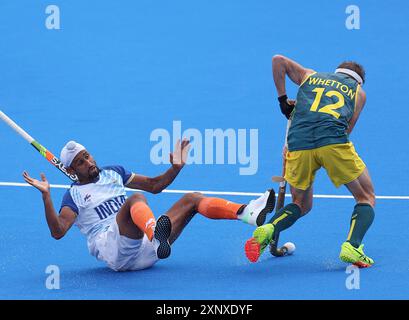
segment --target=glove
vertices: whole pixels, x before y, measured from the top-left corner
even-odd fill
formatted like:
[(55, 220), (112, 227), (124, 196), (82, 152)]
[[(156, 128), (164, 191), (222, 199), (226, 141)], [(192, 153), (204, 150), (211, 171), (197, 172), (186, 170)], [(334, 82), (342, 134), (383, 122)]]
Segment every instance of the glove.
[(294, 108), (295, 104), (295, 102), (293, 101), (288, 100), (288, 99), (287, 95), (283, 95), (279, 97), (278, 98), (278, 99), (281, 111), (286, 118), (289, 119), (292, 112)]

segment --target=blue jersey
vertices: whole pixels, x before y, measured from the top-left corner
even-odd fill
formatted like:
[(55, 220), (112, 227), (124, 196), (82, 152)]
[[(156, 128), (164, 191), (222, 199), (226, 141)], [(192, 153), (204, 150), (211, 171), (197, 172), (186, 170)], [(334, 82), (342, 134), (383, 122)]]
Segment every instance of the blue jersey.
[(83, 234), (87, 236), (88, 240), (88, 244), (92, 243), (92, 238), (100, 231), (110, 224), (113, 220), (126, 199), (125, 187), (132, 179), (134, 174), (126, 170), (120, 166), (108, 166), (103, 168), (94, 182), (82, 185), (77, 182), (72, 184), (70, 188), (65, 194), (63, 198), (60, 211), (65, 206), (71, 208), (77, 215), (75, 223)]

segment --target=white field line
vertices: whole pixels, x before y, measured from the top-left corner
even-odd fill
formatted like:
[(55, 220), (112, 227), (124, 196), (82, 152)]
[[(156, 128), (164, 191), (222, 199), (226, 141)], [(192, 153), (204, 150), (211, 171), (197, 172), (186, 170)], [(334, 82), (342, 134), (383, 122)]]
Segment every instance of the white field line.
[[(194, 192), (199, 192), (208, 195), (216, 195), (239, 196), (260, 196), (264, 193), (243, 192), (223, 191), (196, 190), (172, 190), (166, 189), (161, 192), (165, 193), (184, 194)], [(312, 197), (317, 198), (340, 199), (353, 199), (352, 195), (333, 195), (317, 194)], [(31, 187), (28, 183), (6, 182), (0, 182), (0, 186), (11, 187)], [(385, 196), (377, 195), (375, 199), (396, 200), (409, 200), (409, 196)], [(67, 189), (71, 186), (65, 185), (51, 184), (50, 187), (55, 188)], [(126, 187), (126, 191), (134, 191), (136, 190), (127, 188)], [(286, 194), (286, 197), (291, 197), (291, 194)]]

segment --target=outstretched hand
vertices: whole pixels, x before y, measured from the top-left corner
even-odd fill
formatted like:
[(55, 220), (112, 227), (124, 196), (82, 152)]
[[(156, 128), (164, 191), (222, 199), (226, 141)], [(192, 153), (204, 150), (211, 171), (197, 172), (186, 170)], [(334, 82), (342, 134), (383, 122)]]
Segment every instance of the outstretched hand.
[(45, 176), (44, 173), (41, 173), (41, 181), (38, 180), (29, 176), (28, 172), (24, 171), (23, 173), (23, 177), (26, 182), (36, 188), (42, 193), (49, 193), (50, 189), (50, 185)]
[(174, 152), (170, 154), (170, 162), (174, 168), (178, 170), (182, 169), (185, 164), (187, 159), (188, 153), (191, 147), (190, 142), (188, 139), (184, 138), (181, 143), (179, 139), (175, 146)]

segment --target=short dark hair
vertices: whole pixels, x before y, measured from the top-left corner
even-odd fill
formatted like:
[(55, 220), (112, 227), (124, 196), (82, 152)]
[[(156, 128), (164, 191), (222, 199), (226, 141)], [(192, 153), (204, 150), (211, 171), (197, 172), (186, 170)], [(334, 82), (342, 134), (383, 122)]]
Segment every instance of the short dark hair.
[(339, 68), (343, 68), (348, 69), (354, 71), (362, 78), (364, 84), (365, 82), (365, 71), (363, 67), (363, 66), (356, 62), (352, 61), (344, 61), (337, 67)]

